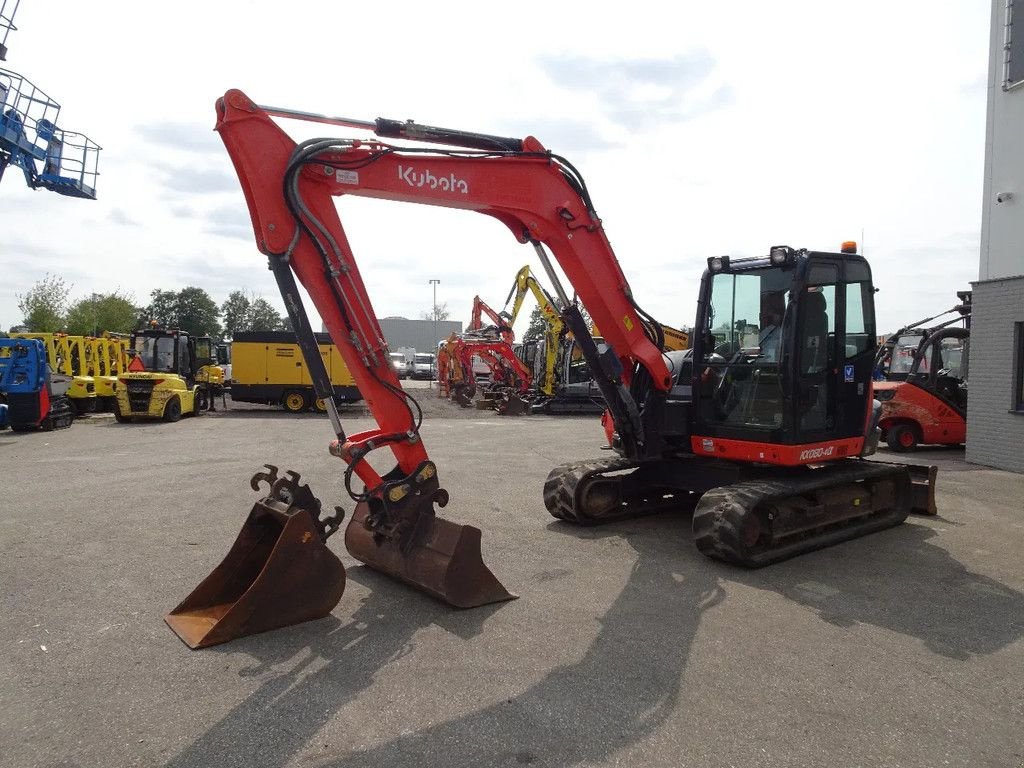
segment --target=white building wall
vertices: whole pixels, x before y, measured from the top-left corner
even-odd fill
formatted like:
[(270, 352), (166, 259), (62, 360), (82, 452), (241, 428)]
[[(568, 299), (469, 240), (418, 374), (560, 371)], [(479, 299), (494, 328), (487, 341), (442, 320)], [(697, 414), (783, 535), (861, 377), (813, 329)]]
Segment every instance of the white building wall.
[[(1007, 0), (992, 0), (992, 11), (988, 92), (988, 112), (979, 280), (987, 280), (1024, 275), (1024, 82), (1008, 90), (1003, 90), (1006, 35)], [(1013, 33), (1024, 39), (1024, 1), (1018, 0)], [(1013, 198), (1004, 199), (1007, 192)]]
[[(967, 461), (1024, 473), (1024, 412), (1016, 410), (1016, 377), (1023, 354), (1014, 326), (1024, 322), (1024, 82), (1004, 90), (1007, 32), (1007, 0), (992, 0), (985, 171), (979, 281), (973, 284), (967, 448)], [(1024, 41), (1024, 0), (1014, 0), (1018, 9), (1011, 30), (1018, 43)], [(1024, 59), (1024, 48), (1017, 44), (1016, 52)]]

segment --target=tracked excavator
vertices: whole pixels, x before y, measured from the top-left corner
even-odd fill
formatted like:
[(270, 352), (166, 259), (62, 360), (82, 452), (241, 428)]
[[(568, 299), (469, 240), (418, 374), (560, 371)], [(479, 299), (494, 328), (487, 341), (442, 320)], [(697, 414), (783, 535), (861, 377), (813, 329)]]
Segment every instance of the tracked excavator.
[[(536, 138), (507, 138), (390, 120), (362, 121), (258, 105), (237, 89), (217, 101), (217, 128), (237, 172), (249, 207), (258, 249), (268, 257), (319, 396), (324, 399), (335, 436), (329, 447), (355, 508), (344, 534), (348, 551), (360, 561), (458, 607), (470, 607), (514, 598), (482, 561), (480, 530), (436, 515), (450, 500), (420, 433), (421, 413), (389, 363), (387, 346), (332, 198), (345, 194), (463, 209), (491, 215), (537, 253), (556, 291), (560, 312), (594, 374), (608, 407), (603, 423), (614, 458), (566, 464), (553, 469), (544, 486), (544, 503), (555, 518), (587, 524), (696, 504), (693, 519), (696, 546), (709, 557), (755, 567), (898, 525), (912, 509), (912, 479), (904, 466), (866, 461), (877, 441), (871, 374), (876, 345), (871, 273), (867, 260), (852, 252), (831, 253), (776, 246), (757, 258), (712, 258), (700, 282), (693, 350), (663, 354), (662, 328), (638, 303), (605, 234), (583, 176), (567, 159), (546, 149)], [(343, 509), (321, 515), (321, 503), (297, 473), (268, 468), (251, 479), (254, 490), (267, 483), (226, 559), (166, 619), (188, 646), (197, 647), (326, 615), (342, 596), (345, 569), (324, 542), (342, 525)], [(304, 285), (379, 426), (353, 435), (344, 431), (294, 278)], [(274, 122), (274, 116), (355, 128), (364, 138), (319, 138), (297, 144)], [(600, 349), (551, 267), (550, 251), (603, 334)], [(391, 451), (395, 464), (382, 475), (366, 459), (373, 451)]]
[[(469, 333), (483, 333), (500, 337), (504, 342), (511, 345), (514, 341), (515, 337), (511, 322), (507, 316), (497, 312), (478, 296), (474, 296), (471, 314), (471, 319), (465, 330)], [(483, 321), (484, 314), (491, 320), (492, 326), (484, 326)]]

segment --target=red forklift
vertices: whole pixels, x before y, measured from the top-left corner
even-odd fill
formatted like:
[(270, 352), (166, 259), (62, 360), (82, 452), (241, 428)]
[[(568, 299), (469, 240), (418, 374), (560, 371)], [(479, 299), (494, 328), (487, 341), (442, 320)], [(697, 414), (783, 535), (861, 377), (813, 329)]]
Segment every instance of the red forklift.
[[(971, 307), (971, 291), (958, 291), (959, 304), (946, 312), (900, 329), (879, 348), (876, 364), (875, 398), (881, 403), (880, 428), (889, 447), (896, 452), (910, 452), (920, 445), (960, 445), (966, 441), (967, 391)], [(950, 314), (954, 315), (927, 329), (922, 325)]]

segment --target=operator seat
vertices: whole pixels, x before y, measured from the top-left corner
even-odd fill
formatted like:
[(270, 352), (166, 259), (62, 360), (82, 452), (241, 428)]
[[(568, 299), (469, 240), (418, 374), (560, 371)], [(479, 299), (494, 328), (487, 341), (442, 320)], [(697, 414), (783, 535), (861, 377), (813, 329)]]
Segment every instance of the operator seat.
[(800, 407), (802, 427), (806, 429), (823, 429), (825, 425), (826, 406), (825, 397), (827, 389), (825, 385), (828, 369), (828, 316), (826, 299), (823, 292), (807, 290), (804, 297), (805, 304), (801, 332), (799, 336), (800, 361), (799, 365), (800, 377)]

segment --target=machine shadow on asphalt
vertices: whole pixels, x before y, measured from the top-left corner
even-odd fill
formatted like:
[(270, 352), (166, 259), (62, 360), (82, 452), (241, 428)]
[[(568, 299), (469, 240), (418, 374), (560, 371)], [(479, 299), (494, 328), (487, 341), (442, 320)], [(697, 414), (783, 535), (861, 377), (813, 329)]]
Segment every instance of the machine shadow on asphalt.
[[(689, 651), (704, 612), (726, 598), (713, 566), (680, 570), (669, 554), (674, 545), (661, 534), (665, 526), (644, 521), (618, 536), (638, 554), (626, 584), (600, 620), (600, 630), (579, 662), (554, 669), (525, 692), (476, 711), (370, 748), (351, 751), (337, 761), (323, 760), (323, 766), (423, 766), (425, 755), (444, 755), (444, 765), (460, 766), (526, 763), (563, 766), (595, 763), (647, 737), (669, 717), (677, 705)], [(411, 637), (432, 622), (468, 640), (480, 632), (486, 619), (505, 604), (457, 612), (416, 592), (388, 589), (388, 580), (365, 568), (353, 568), (349, 576), (372, 590), (348, 623), (331, 618), (260, 637), (241, 639), (222, 652), (247, 651), (259, 661), (252, 674), (290, 662), (290, 669), (267, 682), (167, 765), (174, 767), (225, 764), (239, 754), (260, 755), (261, 767), (284, 766), (311, 744), (317, 732), (363, 689), (371, 685), (376, 671), (411, 651)], [(268, 728), (263, 724), (273, 720), (289, 723), (287, 729)], [(444, 712), (444, 691), (438, 691), (439, 711)], [(308, 672), (319, 659), (326, 662), (322, 668)]]
[[(703, 568), (725, 582), (735, 582), (776, 593), (816, 611), (821, 619), (839, 627), (867, 624), (919, 639), (931, 652), (960, 661), (999, 651), (1024, 637), (1024, 595), (988, 577), (973, 573), (944, 549), (928, 542), (940, 534), (927, 524), (915, 524), (913, 517), (901, 526), (758, 570), (707, 560), (695, 550), (690, 526), (692, 511), (688, 509), (592, 527), (579, 527), (555, 520), (547, 526), (547, 531), (584, 539), (634, 535), (638, 524), (646, 523), (656, 536), (660, 520), (663, 535), (670, 528), (686, 567)], [(964, 526), (937, 516), (927, 519), (944, 526)], [(978, 620), (986, 616), (1000, 616), (1000, 622)]]

